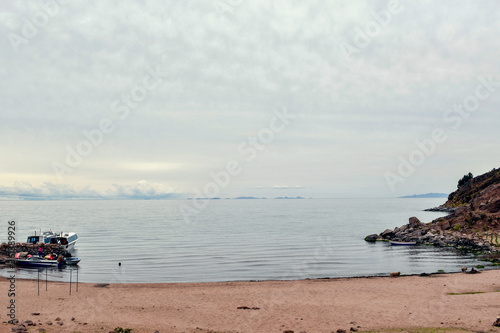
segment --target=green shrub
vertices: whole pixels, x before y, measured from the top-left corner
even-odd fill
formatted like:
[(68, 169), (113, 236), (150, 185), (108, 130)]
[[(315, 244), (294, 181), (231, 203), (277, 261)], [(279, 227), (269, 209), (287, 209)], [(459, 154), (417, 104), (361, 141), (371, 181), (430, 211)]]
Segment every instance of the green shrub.
[(469, 180), (473, 178), (473, 174), (470, 172), (466, 175), (465, 175), (458, 181), (457, 188), (459, 188), (467, 183)]
[(132, 331), (132, 329), (126, 328), (128, 329), (124, 329), (121, 327), (117, 327), (114, 329), (114, 333), (131, 333)]

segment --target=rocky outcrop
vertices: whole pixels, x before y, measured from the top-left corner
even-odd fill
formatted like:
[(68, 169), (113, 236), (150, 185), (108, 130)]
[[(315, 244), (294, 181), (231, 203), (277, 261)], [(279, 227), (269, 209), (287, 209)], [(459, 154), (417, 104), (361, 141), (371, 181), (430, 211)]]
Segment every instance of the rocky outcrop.
[(497, 247), (482, 237), (462, 233), (458, 231), (450, 230), (450, 224), (447, 220), (442, 223), (432, 223), (426, 224), (421, 222), (415, 217), (411, 217), (409, 223), (393, 230), (389, 229), (380, 234), (371, 234), (364, 239), (369, 242), (382, 241), (390, 241), (415, 242), (419, 244), (431, 245), (443, 247), (454, 247), (465, 250), (472, 251), (480, 251), (484, 253), (492, 253), (497, 252)]
[(393, 230), (388, 229), (379, 234), (373, 234), (366, 237), (365, 241), (372, 242), (379, 240), (413, 241), (419, 244), (428, 244), (438, 246), (449, 246), (472, 251), (480, 251), (484, 253), (495, 253), (500, 251), (500, 170), (495, 169), (485, 174), (471, 179), (461, 186), (454, 192), (450, 194), (445, 204), (429, 210), (449, 213), (449, 215), (436, 219), (429, 223), (423, 223), (415, 217), (410, 218), (408, 224), (398, 227)]

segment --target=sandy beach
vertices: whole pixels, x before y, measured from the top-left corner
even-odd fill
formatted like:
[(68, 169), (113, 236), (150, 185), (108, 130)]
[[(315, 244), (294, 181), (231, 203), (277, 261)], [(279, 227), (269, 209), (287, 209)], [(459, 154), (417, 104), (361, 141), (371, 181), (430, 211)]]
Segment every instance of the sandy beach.
[[(49, 282), (45, 292), (45, 282), (40, 281), (40, 296), (36, 280), (16, 280), (16, 315), (19, 320), (32, 320), (37, 326), (26, 326), (32, 333), (42, 328), (49, 332), (111, 332), (117, 327), (133, 329), (133, 332), (237, 332), (283, 332), (288, 330), (296, 332), (335, 332), (339, 329), (366, 331), (370, 330), (385, 331), (396, 328), (408, 329), (423, 328), (447, 328), (499, 332), (492, 324), (500, 313), (500, 270), (484, 271), (479, 274), (442, 274), (427, 276), (377, 277), (288, 281), (162, 284), (125, 284), (101, 285), (80, 283), (77, 293), (75, 284), (69, 296), (69, 283)], [(0, 284), (2, 290), (2, 321), (8, 320), (7, 315), (9, 281), (2, 277)], [(1, 323), (1, 332), (11, 332), (12, 325)]]

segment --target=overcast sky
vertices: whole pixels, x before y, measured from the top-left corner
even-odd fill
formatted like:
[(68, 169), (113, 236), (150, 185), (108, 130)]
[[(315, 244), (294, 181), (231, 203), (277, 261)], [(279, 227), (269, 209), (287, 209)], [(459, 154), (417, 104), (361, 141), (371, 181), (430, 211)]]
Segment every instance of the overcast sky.
[(500, 1), (259, 1), (241, 0), (165, 1), (45, 1), (3, 1), (0, 5), (0, 198), (63, 198), (67, 197), (178, 198), (194, 196), (235, 197), (239, 196), (388, 197), (418, 193), (453, 191), (459, 178), (470, 171), (476, 175), (500, 166), (500, 37)]

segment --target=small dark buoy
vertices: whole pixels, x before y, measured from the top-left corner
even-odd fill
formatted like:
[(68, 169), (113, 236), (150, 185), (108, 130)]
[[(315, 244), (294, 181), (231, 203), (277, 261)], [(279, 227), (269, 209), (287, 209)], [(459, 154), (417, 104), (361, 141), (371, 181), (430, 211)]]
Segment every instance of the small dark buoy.
[(120, 261), (118, 265), (121, 266), (121, 262)]

